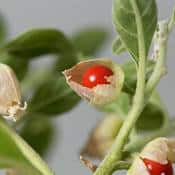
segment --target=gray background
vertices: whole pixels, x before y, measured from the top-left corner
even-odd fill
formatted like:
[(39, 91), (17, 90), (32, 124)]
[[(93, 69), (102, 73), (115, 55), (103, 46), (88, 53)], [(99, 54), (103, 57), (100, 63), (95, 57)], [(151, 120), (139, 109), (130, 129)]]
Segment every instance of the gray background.
[[(30, 28), (39, 27), (52, 27), (60, 29), (68, 34), (81, 27), (88, 25), (98, 24), (107, 27), (112, 35), (114, 35), (113, 27), (111, 21), (111, 12), (112, 0), (29, 0), (31, 1), (23, 0), (0, 0), (0, 10), (5, 16), (9, 24), (10, 31), (9, 29), (10, 38)], [(97, 119), (100, 119), (102, 114), (98, 112), (85, 102), (81, 102), (80, 105), (70, 112), (65, 114), (59, 118), (55, 119), (59, 135), (59, 139), (56, 139), (52, 150), (48, 156), (47, 161), (52, 169), (58, 174), (63, 175), (70, 174), (90, 174), (86, 168), (80, 164), (78, 157), (78, 152), (81, 146), (84, 142), (90, 129), (93, 127)], [(175, 45), (175, 31), (169, 41), (168, 61), (169, 74), (161, 82), (158, 88), (161, 93), (163, 98), (167, 104), (169, 110), (172, 115), (175, 115), (174, 107), (175, 95), (174, 91), (175, 87), (174, 75), (175, 73), (174, 65)], [(173, 6), (175, 6), (175, 0), (158, 0), (159, 11), (161, 12), (160, 18), (168, 17), (172, 10)], [(111, 53), (111, 40), (109, 43), (103, 50), (100, 55), (106, 56), (114, 58)], [(121, 61), (127, 55), (115, 58), (117, 61)]]

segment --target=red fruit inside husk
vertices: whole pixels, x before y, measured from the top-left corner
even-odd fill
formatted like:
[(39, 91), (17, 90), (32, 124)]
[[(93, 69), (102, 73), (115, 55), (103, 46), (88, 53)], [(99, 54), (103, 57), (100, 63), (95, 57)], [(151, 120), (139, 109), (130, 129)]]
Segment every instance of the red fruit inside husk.
[(143, 161), (145, 164), (150, 175), (173, 175), (173, 169), (172, 164), (169, 160), (167, 164), (161, 164), (155, 161), (147, 159), (143, 159)]
[(89, 88), (92, 88), (100, 84), (110, 84), (110, 83), (107, 79), (108, 77), (113, 75), (113, 71), (109, 68), (106, 66), (99, 64), (95, 65), (94, 65), (88, 68), (84, 73), (82, 77), (82, 85)]

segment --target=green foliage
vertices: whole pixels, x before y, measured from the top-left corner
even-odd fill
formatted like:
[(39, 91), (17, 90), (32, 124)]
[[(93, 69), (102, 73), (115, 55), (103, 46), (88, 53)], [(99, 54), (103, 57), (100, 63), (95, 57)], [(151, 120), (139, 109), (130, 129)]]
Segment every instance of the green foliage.
[(3, 54), (0, 54), (0, 62), (8, 65), (13, 69), (17, 76), (19, 80), (22, 80), (25, 76), (28, 71), (29, 63), (29, 61), (24, 58), (19, 58), (15, 56), (11, 55), (7, 54), (9, 53), (4, 52)]
[(45, 155), (47, 152), (49, 146), (52, 142), (53, 137), (54, 133), (54, 127), (52, 123), (47, 117), (36, 115), (32, 116), (28, 116), (28, 118), (21, 130), (20, 133), (20, 134), (27, 142), (30, 146), (41, 155)]
[(55, 67), (55, 71), (63, 71), (73, 66), (80, 61), (79, 58), (84, 59), (85, 59), (89, 56), (92, 56), (97, 53), (106, 40), (107, 38), (107, 33), (103, 28), (97, 27), (91, 27), (83, 29), (82, 29), (72, 34), (71, 41), (73, 45), (79, 54), (76, 54), (76, 55), (70, 52), (63, 53), (60, 55), (59, 55), (54, 67)]
[(50, 170), (49, 170), (47, 166), (31, 148), (20, 137), (11, 129), (3, 122), (5, 121), (0, 120), (0, 139), (1, 137), (0, 146), (0, 168), (13, 168), (18, 170), (22, 174), (31, 175), (50, 175), (52, 174)]
[[(11, 168), (22, 174), (31, 175), (51, 175), (53, 174), (32, 148), (34, 148), (42, 157), (46, 152), (53, 138), (54, 131), (54, 126), (49, 117), (61, 115), (62, 113), (67, 112), (77, 105), (80, 99), (68, 86), (64, 78), (60, 76), (60, 72), (71, 67), (81, 60), (94, 55), (97, 53), (107, 37), (107, 32), (103, 29), (99, 27), (91, 27), (76, 32), (70, 38), (66, 37), (63, 33), (55, 29), (33, 29), (28, 31), (11, 41), (7, 42), (0, 50), (0, 62), (10, 65), (21, 82), (22, 92), (22, 96), (29, 100), (27, 109), (23, 122), (21, 119), (22, 124), (19, 130), (19, 136), (2, 120), (0, 120), (0, 168)], [(114, 113), (118, 116), (123, 118), (125, 123), (129, 119), (130, 124), (126, 124), (121, 137), (117, 143), (115, 154), (111, 161), (121, 159), (121, 153), (126, 139), (131, 146), (131, 149), (136, 146), (141, 147), (140, 138), (148, 140), (148, 133), (157, 134), (165, 125), (168, 119), (168, 115), (162, 104), (158, 94), (154, 92), (153, 95), (144, 93), (144, 91), (147, 87), (148, 81), (155, 69), (155, 63), (147, 58), (146, 65), (146, 72), (140, 70), (139, 57), (145, 49), (147, 57), (150, 46), (157, 24), (157, 9), (155, 0), (114, 0), (113, 7), (113, 19), (116, 30), (119, 36), (113, 43), (113, 51), (116, 55), (128, 51), (136, 62), (130, 61), (122, 64), (122, 68), (124, 72), (125, 76), (123, 89), (116, 100), (111, 103), (104, 106), (98, 109), (108, 113)], [(55, 64), (51, 66), (48, 71), (41, 69), (37, 72), (30, 72), (29, 66), (33, 58), (47, 54), (52, 54), (56, 57)], [(0, 45), (4, 42), (6, 30), (3, 18), (0, 15)], [(168, 23), (169, 31), (175, 26), (175, 14), (174, 12)], [(116, 77), (119, 80), (123, 78), (123, 74), (118, 73)], [(127, 117), (133, 106), (132, 116)], [(134, 96), (136, 89), (140, 91)], [(129, 133), (133, 126), (134, 132)], [(109, 161), (106, 166), (110, 166)], [(139, 113), (143, 108), (142, 114)], [(109, 167), (105, 168), (108, 172)], [(146, 73), (146, 79), (143, 78)], [(144, 103), (137, 104), (140, 101)], [(101, 174), (109, 174), (107, 173), (98, 173)], [(135, 6), (131, 3), (135, 2)], [(142, 60), (143, 65), (145, 60)], [(26, 145), (25, 139), (28, 143)], [(138, 96), (139, 94), (143, 99)], [(29, 74), (25, 74), (29, 71)], [(134, 145), (138, 142), (138, 145)]]
[(171, 16), (169, 20), (169, 22), (168, 26), (169, 32), (172, 30), (175, 25), (175, 8), (174, 8)]
[[(114, 0), (113, 7), (113, 20), (117, 31), (119, 35), (122, 42), (134, 59), (138, 62), (139, 56), (138, 35), (136, 19), (136, 14), (133, 8), (132, 9), (131, 1), (127, 0)], [(139, 11), (141, 19), (142, 19), (142, 24), (144, 35), (144, 39), (146, 50), (146, 54), (148, 54), (149, 49), (152, 39), (154, 33), (156, 28), (157, 22), (157, 11), (156, 4), (155, 0), (141, 0), (143, 1), (136, 0), (137, 7)]]
[(1, 46), (6, 38), (7, 33), (6, 22), (3, 15), (1, 13), (0, 16), (0, 44)]
[[(0, 168), (11, 168), (19, 174), (34, 175), (45, 174), (50, 175), (52, 174), (45, 164), (32, 149), (33, 148), (42, 156), (46, 154), (49, 147), (52, 142), (52, 138), (54, 133), (54, 127), (48, 117), (59, 115), (70, 110), (77, 105), (80, 99), (67, 85), (63, 77), (55, 72), (60, 72), (72, 66), (78, 62), (78, 54), (85, 54), (91, 55), (98, 52), (97, 51), (106, 39), (106, 32), (101, 28), (92, 27), (87, 30), (82, 30), (78, 32), (70, 39), (66, 38), (63, 33), (55, 29), (33, 29), (26, 32), (4, 45), (0, 50), (0, 62), (10, 65), (15, 72), (18, 78), (21, 82), (23, 96), (28, 98), (29, 94), (28, 110), (24, 118), (24, 122), (22, 122), (22, 127), (18, 133), (22, 136), (20, 137), (3, 122), (0, 119), (0, 135), (1, 139), (0, 146)], [(36, 57), (45, 55), (46, 54), (53, 54), (58, 58), (52, 68), (46, 71), (41, 69), (37, 72), (30, 73), (30, 67), (31, 59)], [(0, 17), (0, 43), (3, 42), (4, 30), (4, 25)], [(21, 137), (25, 139), (31, 147), (26, 144)], [(75, 46), (73, 46), (72, 42), (76, 42)]]
[(80, 98), (70, 89), (65, 80), (63, 77), (59, 77), (55, 76), (57, 77), (53, 77), (50, 79), (45, 81), (35, 92), (33, 96), (28, 105), (29, 113), (37, 113), (50, 116), (54, 116), (60, 114), (64, 112), (66, 112), (74, 107), (80, 100)]
[(82, 29), (72, 34), (71, 41), (76, 50), (77, 50), (78, 54), (75, 54), (70, 52), (62, 53), (62, 54), (58, 56), (56, 63), (54, 64), (54, 68), (56, 72), (61, 72), (73, 66), (80, 61), (81, 58), (85, 59), (89, 56), (92, 56), (97, 53), (106, 40), (107, 38), (107, 33), (103, 28), (97, 27), (91, 27), (83, 29)]
[[(162, 106), (160, 98), (158, 94), (159, 93), (154, 93), (151, 97), (148, 104), (146, 105), (137, 122), (135, 127), (138, 133), (149, 132), (151, 131), (160, 129), (164, 125), (165, 117), (167, 117), (165, 114), (164, 108)], [(112, 113), (116, 113), (122, 118), (127, 120), (127, 115), (132, 104), (131, 102), (132, 98), (131, 96), (125, 93), (122, 93), (118, 99), (114, 102), (104, 106), (104, 107), (100, 109), (105, 112)]]
[(107, 105), (103, 106), (103, 108), (101, 108), (102, 111), (110, 113), (117, 113), (120, 117), (125, 118), (126, 118), (126, 116), (130, 108), (131, 103), (131, 99), (129, 95), (125, 93), (121, 93), (121, 95), (116, 99), (117, 100)]
[(149, 102), (144, 109), (139, 118), (137, 121), (136, 125), (136, 129), (138, 133), (141, 132), (141, 133), (144, 132), (156, 130), (158, 130), (162, 127), (163, 127), (165, 119), (167, 116), (165, 114), (164, 108), (161, 103), (161, 100), (158, 94), (159, 93), (154, 92), (149, 101)]
[(24, 33), (15, 39), (6, 44), (4, 48), (8, 53), (19, 57), (26, 58), (31, 58), (39, 56), (45, 54), (56, 54), (70, 52), (74, 52), (73, 46), (72, 45), (69, 41), (63, 34), (63, 33), (55, 29), (33, 29)]
[(77, 56), (69, 53), (64, 54), (60, 55), (59, 56), (54, 66), (55, 72), (61, 72), (73, 66), (79, 61)]
[(125, 45), (123, 44), (120, 38), (116, 38), (113, 43), (112, 47), (113, 53), (118, 55), (121, 54), (126, 51)]
[[(122, 64), (122, 68), (124, 72), (125, 76), (124, 86), (123, 87), (123, 91), (124, 91), (130, 94), (134, 94), (136, 86), (137, 79), (137, 75), (136, 64), (132, 61), (128, 61)], [(148, 80), (154, 68), (155, 62), (151, 60), (147, 60), (146, 71), (146, 80)]]
[(148, 131), (160, 129), (163, 124), (164, 118), (164, 116), (161, 110), (162, 109), (156, 108), (158, 107), (154, 105), (149, 103), (145, 108), (139, 118), (136, 125), (136, 128), (138, 132), (144, 131)]
[[(8, 65), (14, 70), (19, 80), (21, 80), (25, 77), (26, 73), (28, 70), (28, 60), (24, 59), (26, 58), (22, 58), (12, 55), (11, 55), (4, 51), (4, 49), (1, 49), (0, 52), (0, 62)], [(2, 46), (6, 39), (7, 35), (7, 29), (6, 20), (5, 20), (3, 15), (1, 13), (0, 15), (0, 46)]]
[(88, 27), (90, 28), (83, 29), (74, 33), (72, 37), (72, 41), (77, 50), (78, 50), (85, 56), (90, 56), (96, 54), (98, 50), (104, 42), (106, 40), (107, 36), (107, 32), (103, 28), (97, 27)]

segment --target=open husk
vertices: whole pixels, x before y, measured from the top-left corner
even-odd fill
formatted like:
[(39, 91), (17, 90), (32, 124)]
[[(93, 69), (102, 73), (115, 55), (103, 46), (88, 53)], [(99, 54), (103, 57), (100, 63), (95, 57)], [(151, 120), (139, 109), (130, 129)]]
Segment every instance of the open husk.
[(154, 161), (155, 161), (161, 164), (167, 164), (168, 162), (168, 160), (174, 163), (175, 161), (175, 139), (161, 138), (157, 138), (146, 145), (142, 152), (136, 157), (129, 171), (128, 170), (128, 175), (149, 175), (149, 173), (143, 161), (144, 158)]
[(15, 74), (12, 69), (8, 66), (4, 64), (0, 64), (0, 113), (4, 118), (16, 121), (17, 120), (19, 119), (24, 112), (26, 108), (26, 102), (22, 107), (21, 100), (21, 95), (18, 81)]
[[(103, 105), (112, 101), (115, 100), (120, 93), (123, 85), (124, 78), (124, 74), (121, 68), (110, 60), (105, 58), (103, 59), (99, 59), (82, 61), (78, 63), (78, 64), (69, 69), (64, 71), (63, 74), (65, 75), (67, 82), (74, 91), (80, 96), (86, 99), (91, 103), (98, 106)], [(92, 88), (89, 88), (82, 86), (82, 77), (85, 71), (90, 67), (97, 64), (101, 64), (108, 67), (112, 70), (114, 74), (112, 76), (108, 77), (108, 82), (109, 80), (110, 84), (98, 85)]]
[(106, 116), (102, 119), (102, 120), (98, 122), (96, 126), (92, 131), (86, 143), (81, 152), (82, 157), (83, 156), (86, 156), (92, 158), (99, 159), (103, 159), (106, 154), (109, 150), (114, 141), (123, 122), (123, 120), (115, 114), (110, 114)]
[(19, 175), (21, 174), (17, 171), (13, 169), (7, 169), (6, 171), (6, 175)]

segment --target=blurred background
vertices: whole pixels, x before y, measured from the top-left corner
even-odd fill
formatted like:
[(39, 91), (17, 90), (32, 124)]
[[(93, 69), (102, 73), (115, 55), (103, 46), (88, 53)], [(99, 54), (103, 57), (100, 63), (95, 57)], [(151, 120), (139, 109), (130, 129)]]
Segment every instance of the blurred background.
[[(0, 0), (0, 11), (5, 17), (8, 23), (8, 28), (9, 38), (13, 38), (18, 34), (32, 28), (38, 28), (46, 27), (59, 29), (63, 31), (67, 34), (70, 34), (78, 29), (93, 25), (102, 26), (108, 30), (110, 37), (108, 41), (101, 50), (99, 57), (110, 57), (119, 62), (120, 62), (127, 58), (127, 55), (123, 55), (118, 57), (112, 55), (111, 46), (112, 38), (113, 40), (115, 34), (112, 23), (111, 14), (112, 0), (87, 0), (89, 1), (81, 0), (32, 0), (28, 1), (20, 0)], [(100, 119), (103, 114), (98, 112), (84, 101), (82, 101), (78, 106), (71, 111), (62, 115), (58, 118), (54, 118), (55, 125), (58, 134), (51, 149), (50, 150), (46, 160), (51, 168), (55, 171), (56, 174), (91, 174), (79, 161), (79, 150), (85, 141), (90, 130), (95, 124), (98, 119)], [(160, 82), (158, 89), (169, 110), (171, 115), (175, 115), (174, 105), (175, 107), (175, 83), (174, 79), (175, 71), (174, 65), (175, 49), (175, 31), (169, 41), (168, 58), (168, 68), (169, 74)], [(162, 14), (158, 15), (160, 19), (167, 18), (172, 11), (173, 6), (175, 6), (175, 0), (157, 0), (159, 11)]]

